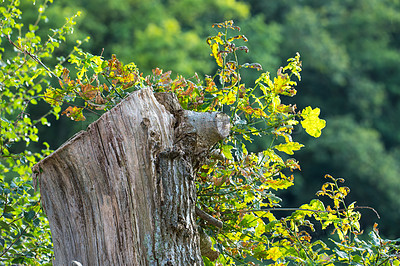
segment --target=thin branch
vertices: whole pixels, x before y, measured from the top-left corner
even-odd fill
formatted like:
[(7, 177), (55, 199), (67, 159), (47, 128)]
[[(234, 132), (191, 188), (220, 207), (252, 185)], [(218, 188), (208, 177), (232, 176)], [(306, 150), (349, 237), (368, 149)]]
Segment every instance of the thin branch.
[(7, 249), (6, 248), (2, 254), (0, 254), (0, 257), (3, 257), (4, 253), (5, 255), (11, 247), (24, 235), (26, 231), (29, 227), (30, 226), (26, 226), (23, 231), (21, 231), (20, 235), (11, 243)]
[[(8, 248), (3, 251), (4, 252), (0, 254), (0, 257), (4, 257), (2, 256), (7, 253), (16, 242), (21, 238), (32, 225), (32, 223), (28, 225), (20, 232), (20, 233), (18, 237), (8, 246)], [(31, 219), (34, 220), (38, 216), (38, 212), (36, 212), (35, 216)], [(38, 201), (34, 207), (33, 205), (33, 209), (38, 203)], [(21, 217), (16, 220), (23, 218)], [(17, 221), (15, 220), (10, 223)]]
[(222, 212), (223, 214), (226, 213), (240, 212), (241, 213), (260, 212), (279, 211), (308, 211), (318, 213), (322, 212), (323, 213), (328, 213), (331, 211), (313, 210), (309, 209), (291, 208), (264, 208), (266, 209), (261, 209), (243, 210), (229, 210)]
[(367, 206), (356, 206), (353, 208), (351, 209), (368, 209), (373, 211), (376, 215), (378, 219), (380, 219), (380, 215), (378, 213), (374, 208)]
[(10, 43), (18, 50), (32, 58), (32, 59), (43, 67), (51, 76), (56, 77), (59, 81), (63, 81), (56, 75), (43, 63), (41, 61), (38, 57), (32, 54), (28, 51), (25, 49), (23, 49), (15, 44), (11, 39), (10, 35), (7, 35), (7, 37)]
[[(222, 212), (222, 214), (227, 213), (239, 212), (241, 213), (260, 212), (279, 211), (308, 211), (318, 213), (329, 213), (332, 211), (314, 210), (310, 209), (290, 208), (264, 208), (266, 209), (262, 209), (242, 210), (229, 210)], [(378, 219), (380, 219), (380, 215), (378, 213), (374, 208), (366, 206), (356, 206), (352, 208), (350, 208), (351, 210), (362, 209), (368, 209), (373, 211), (376, 215)], [(339, 209), (335, 211), (341, 212), (339, 211), (346, 211), (346, 209)]]
[(200, 217), (202, 219), (206, 221), (212, 225), (217, 226), (215, 227), (222, 228), (223, 226), (223, 222), (217, 219), (200, 209), (201, 208), (196, 207), (195, 209), (196, 215)]

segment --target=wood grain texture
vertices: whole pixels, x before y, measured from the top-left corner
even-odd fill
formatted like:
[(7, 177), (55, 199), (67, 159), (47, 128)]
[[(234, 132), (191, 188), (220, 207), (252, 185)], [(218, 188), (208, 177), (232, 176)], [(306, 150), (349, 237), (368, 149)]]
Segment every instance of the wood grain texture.
[[(202, 153), (229, 133), (229, 118), (221, 114), (207, 115), (207, 119), (219, 126), (206, 130), (203, 123), (198, 123), (198, 114), (189, 113), (176, 105), (176, 97), (166, 94), (155, 98), (151, 90), (145, 88), (132, 94), (126, 99), (89, 126), (87, 130), (79, 133), (48, 157), (37, 164), (34, 169), (42, 197), (41, 202), (49, 220), (54, 246), (55, 258), (54, 265), (71, 265), (72, 261), (77, 261), (85, 265), (203, 265), (199, 247), (199, 237), (195, 222), (195, 209), (196, 193), (193, 175), (193, 167), (201, 158)], [(204, 140), (204, 130), (214, 137), (208, 141)]]

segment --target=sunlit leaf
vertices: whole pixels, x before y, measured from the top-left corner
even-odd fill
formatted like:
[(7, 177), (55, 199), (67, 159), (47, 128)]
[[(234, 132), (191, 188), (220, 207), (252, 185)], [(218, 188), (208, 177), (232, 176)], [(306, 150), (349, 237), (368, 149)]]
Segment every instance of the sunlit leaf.
[(231, 153), (232, 148), (233, 150), (233, 146), (229, 145), (224, 145), (221, 147), (221, 151), (222, 153), (225, 157), (226, 158), (230, 160), (234, 159), (233, 158), (232, 154)]
[(326, 121), (322, 119), (319, 118), (320, 110), (319, 108), (312, 109), (309, 105), (301, 112), (301, 116), (303, 119), (301, 122), (302, 127), (305, 129), (308, 134), (314, 137), (318, 137), (321, 135), (321, 131), (326, 125)]
[(278, 150), (286, 153), (290, 155), (293, 155), (294, 153), (294, 151), (300, 150), (305, 145), (295, 142), (287, 142), (289, 143), (285, 143), (277, 145), (274, 148)]

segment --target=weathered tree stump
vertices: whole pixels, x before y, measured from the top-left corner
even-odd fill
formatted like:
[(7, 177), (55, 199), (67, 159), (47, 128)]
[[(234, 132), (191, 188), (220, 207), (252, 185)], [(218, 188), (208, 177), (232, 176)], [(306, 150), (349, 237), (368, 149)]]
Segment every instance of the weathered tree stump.
[(88, 127), (87, 131), (80, 132), (49, 156), (37, 164), (34, 169), (35, 180), (40, 189), (42, 206), (48, 217), (54, 245), (55, 258), (54, 265), (70, 265), (75, 261), (85, 265), (202, 265), (202, 260), (199, 247), (199, 236), (195, 221), (196, 190), (194, 180), (193, 170), (205, 157), (210, 147), (229, 134), (229, 117), (219, 113), (199, 113), (183, 110), (173, 94), (163, 93), (155, 96), (150, 89), (145, 88), (131, 95)]

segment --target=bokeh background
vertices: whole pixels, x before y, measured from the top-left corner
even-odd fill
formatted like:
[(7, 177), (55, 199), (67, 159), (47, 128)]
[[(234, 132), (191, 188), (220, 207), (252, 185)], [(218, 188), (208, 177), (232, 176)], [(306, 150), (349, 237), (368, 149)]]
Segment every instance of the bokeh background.
[[(281, 195), (285, 207), (294, 207), (310, 201), (325, 181), (323, 177), (328, 173), (336, 177), (343, 177), (351, 190), (349, 202), (356, 201), (358, 206), (370, 206), (379, 212), (381, 220), (369, 209), (361, 209), (363, 226), (367, 229), (377, 222), (384, 237), (400, 237), (400, 78), (400, 1), (396, 0), (262, 0), (111, 0), (54, 0), (54, 4), (46, 1), (48, 22), (41, 25), (42, 29), (58, 28), (66, 22), (64, 18), (82, 11), (73, 36), (56, 52), (56, 56), (66, 56), (79, 39), (90, 37), (90, 41), (81, 45), (85, 50), (97, 55), (102, 54), (107, 59), (114, 53), (124, 63), (135, 62), (145, 75), (151, 73), (151, 69), (157, 67), (190, 77), (196, 72), (201, 75), (214, 73), (215, 66), (205, 39), (216, 32), (210, 27), (213, 23), (233, 19), (248, 38), (249, 53), (241, 55), (240, 62), (257, 62), (274, 75), (279, 67), (285, 64), (286, 59), (300, 52), (303, 63), (303, 78), (298, 87), (298, 95), (285, 101), (296, 103), (299, 108), (309, 106), (320, 107), (322, 111), (321, 117), (327, 120), (327, 127), (320, 138), (315, 139), (302, 133), (301, 129), (296, 130), (294, 138), (307, 146), (295, 154), (303, 169), (295, 174), (295, 186)], [(53, 127), (41, 129), (42, 140), (49, 143), (54, 150), (77, 131), (86, 128), (88, 122), (72, 122), (64, 117), (57, 121), (52, 121)], [(30, 1), (23, 1), (26, 25), (36, 20), (38, 7), (41, 3), (37, 0), (34, 7)], [(254, 151), (263, 147), (265, 141), (259, 139), (251, 146)], [(259, 72), (249, 70), (244, 76), (251, 82)], [(47, 107), (43, 104), (42, 109), (30, 111), (45, 113)], [(44, 62), (51, 66), (54, 62)]]

